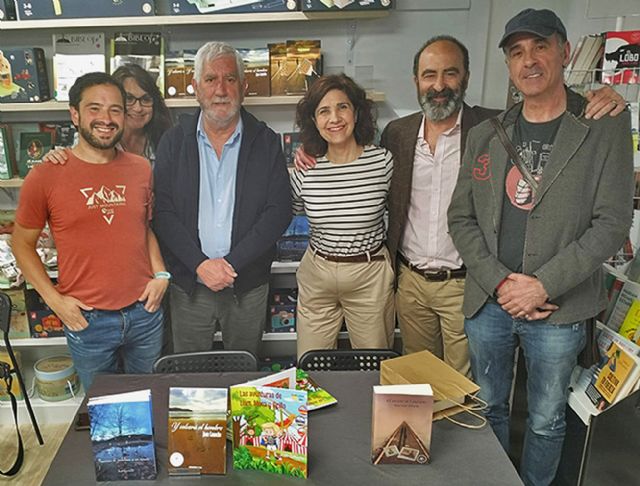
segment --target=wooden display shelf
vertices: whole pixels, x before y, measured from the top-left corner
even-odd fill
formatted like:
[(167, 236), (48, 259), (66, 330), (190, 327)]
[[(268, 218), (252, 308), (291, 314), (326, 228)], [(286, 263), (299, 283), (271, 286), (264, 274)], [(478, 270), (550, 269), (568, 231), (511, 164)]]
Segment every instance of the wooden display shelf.
[(0, 187), (9, 188), (18, 188), (22, 186), (24, 179), (17, 177), (13, 177), (15, 178), (4, 180), (0, 180)]
[[(0, 104), (0, 113), (25, 112), (66, 111), (70, 108), (67, 102), (49, 101), (38, 103), (6, 103)], [(249, 106), (266, 106), (289, 105), (296, 105), (303, 96), (281, 96), (259, 97), (255, 97), (245, 97), (242, 105)], [(198, 106), (197, 100), (193, 97), (186, 97), (182, 98), (171, 98), (164, 100), (169, 108), (194, 108)], [(369, 91), (367, 94), (370, 99), (375, 102), (383, 102), (386, 98), (384, 92), (374, 91)]]
[(157, 26), (189, 25), (202, 24), (218, 24), (297, 21), (370, 19), (379, 19), (389, 15), (389, 10), (373, 10), (369, 11), (343, 11), (321, 12), (272, 12), (258, 13), (181, 15), (90, 18), (45, 19), (37, 20), (0, 21), (0, 30), (58, 29), (63, 28), (95, 28), (96, 24), (102, 27)]

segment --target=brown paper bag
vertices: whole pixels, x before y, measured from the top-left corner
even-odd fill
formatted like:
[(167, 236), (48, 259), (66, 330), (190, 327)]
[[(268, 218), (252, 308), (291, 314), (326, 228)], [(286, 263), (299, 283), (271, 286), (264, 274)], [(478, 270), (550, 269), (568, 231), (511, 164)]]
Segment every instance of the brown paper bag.
[(476, 395), (480, 387), (428, 351), (423, 351), (395, 358), (385, 360), (381, 363), (380, 380), (381, 385), (392, 384), (430, 384), (434, 394), (434, 409), (433, 420), (437, 420), (454, 415), (471, 407), (477, 410), (477, 402)]

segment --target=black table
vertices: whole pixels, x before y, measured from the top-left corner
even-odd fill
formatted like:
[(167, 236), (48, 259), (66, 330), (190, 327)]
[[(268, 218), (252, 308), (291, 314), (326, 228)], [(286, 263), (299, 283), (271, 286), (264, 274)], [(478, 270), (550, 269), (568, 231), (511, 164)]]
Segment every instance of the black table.
[[(308, 458), (309, 476), (306, 480), (262, 472), (233, 470), (231, 463), (231, 444), (227, 443), (228, 463), (226, 476), (214, 476), (170, 478), (167, 473), (168, 389), (172, 386), (200, 386), (223, 387), (254, 379), (269, 373), (215, 373), (168, 375), (106, 375), (97, 377), (88, 396), (96, 396), (151, 388), (153, 405), (158, 476), (156, 481), (129, 481), (116, 484), (131, 485), (171, 484), (176, 485), (208, 484), (261, 485), (361, 485), (365, 486), (382, 485), (465, 485), (513, 486), (522, 484), (507, 455), (488, 426), (480, 430), (464, 429), (445, 420), (437, 421), (433, 427), (431, 447), (432, 463), (425, 466), (399, 465), (372, 465), (370, 457), (371, 413), (372, 386), (379, 383), (379, 374), (375, 372), (313, 372), (312, 377), (338, 399), (337, 405), (309, 413), (309, 453)], [(71, 426), (52, 464), (43, 484), (49, 486), (85, 485), (95, 483), (93, 456), (88, 431), (77, 431)]]

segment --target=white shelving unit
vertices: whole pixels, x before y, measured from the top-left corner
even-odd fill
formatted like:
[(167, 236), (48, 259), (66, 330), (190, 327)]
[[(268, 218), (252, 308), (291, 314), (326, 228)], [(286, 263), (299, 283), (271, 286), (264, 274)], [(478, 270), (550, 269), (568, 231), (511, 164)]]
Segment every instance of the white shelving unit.
[[(21, 370), (27, 390), (32, 390), (34, 381), (34, 372), (33, 365), (37, 360), (45, 357), (63, 354), (68, 354), (65, 337), (56, 337), (52, 338), (38, 338), (12, 339), (11, 343), (13, 351), (20, 354), (22, 363)], [(54, 402), (42, 400), (35, 391), (30, 399), (33, 410), (39, 423), (69, 423), (73, 418), (85, 394), (81, 391), (76, 397), (61, 401)], [(2, 401), (0, 405), (0, 424), (10, 424), (13, 420), (10, 402)], [(19, 400), (19, 423), (29, 423), (29, 418), (24, 400)], [(5, 350), (4, 342), (0, 342), (0, 349)]]
[(379, 19), (389, 15), (389, 10), (351, 11), (309, 12), (277, 12), (232, 14), (198, 15), (155, 16), (148, 16), (101, 18), (56, 19), (48, 20), (0, 21), (0, 31), (19, 31), (35, 29), (59, 29), (95, 27), (137, 27), (212, 24), (253, 23), (267, 23), (278, 22), (359, 19)]

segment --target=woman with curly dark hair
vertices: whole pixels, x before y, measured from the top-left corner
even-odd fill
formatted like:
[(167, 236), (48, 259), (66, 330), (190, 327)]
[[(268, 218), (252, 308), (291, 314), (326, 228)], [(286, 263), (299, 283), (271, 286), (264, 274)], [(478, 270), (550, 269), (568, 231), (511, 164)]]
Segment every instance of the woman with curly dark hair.
[(295, 171), (290, 175), (295, 212), (306, 212), (310, 227), (310, 243), (298, 269), (297, 352), (299, 357), (310, 349), (330, 349), (336, 347), (338, 332), (345, 321), (353, 348), (389, 348), (394, 326), (393, 301), (393, 272), (386, 247), (384, 216), (393, 164), (391, 153), (372, 144), (376, 131), (373, 103), (367, 99), (365, 91), (345, 74), (325, 76), (314, 82), (297, 107), (296, 122), (300, 129), (300, 138), (306, 152), (317, 157), (317, 165), (307, 171)]

